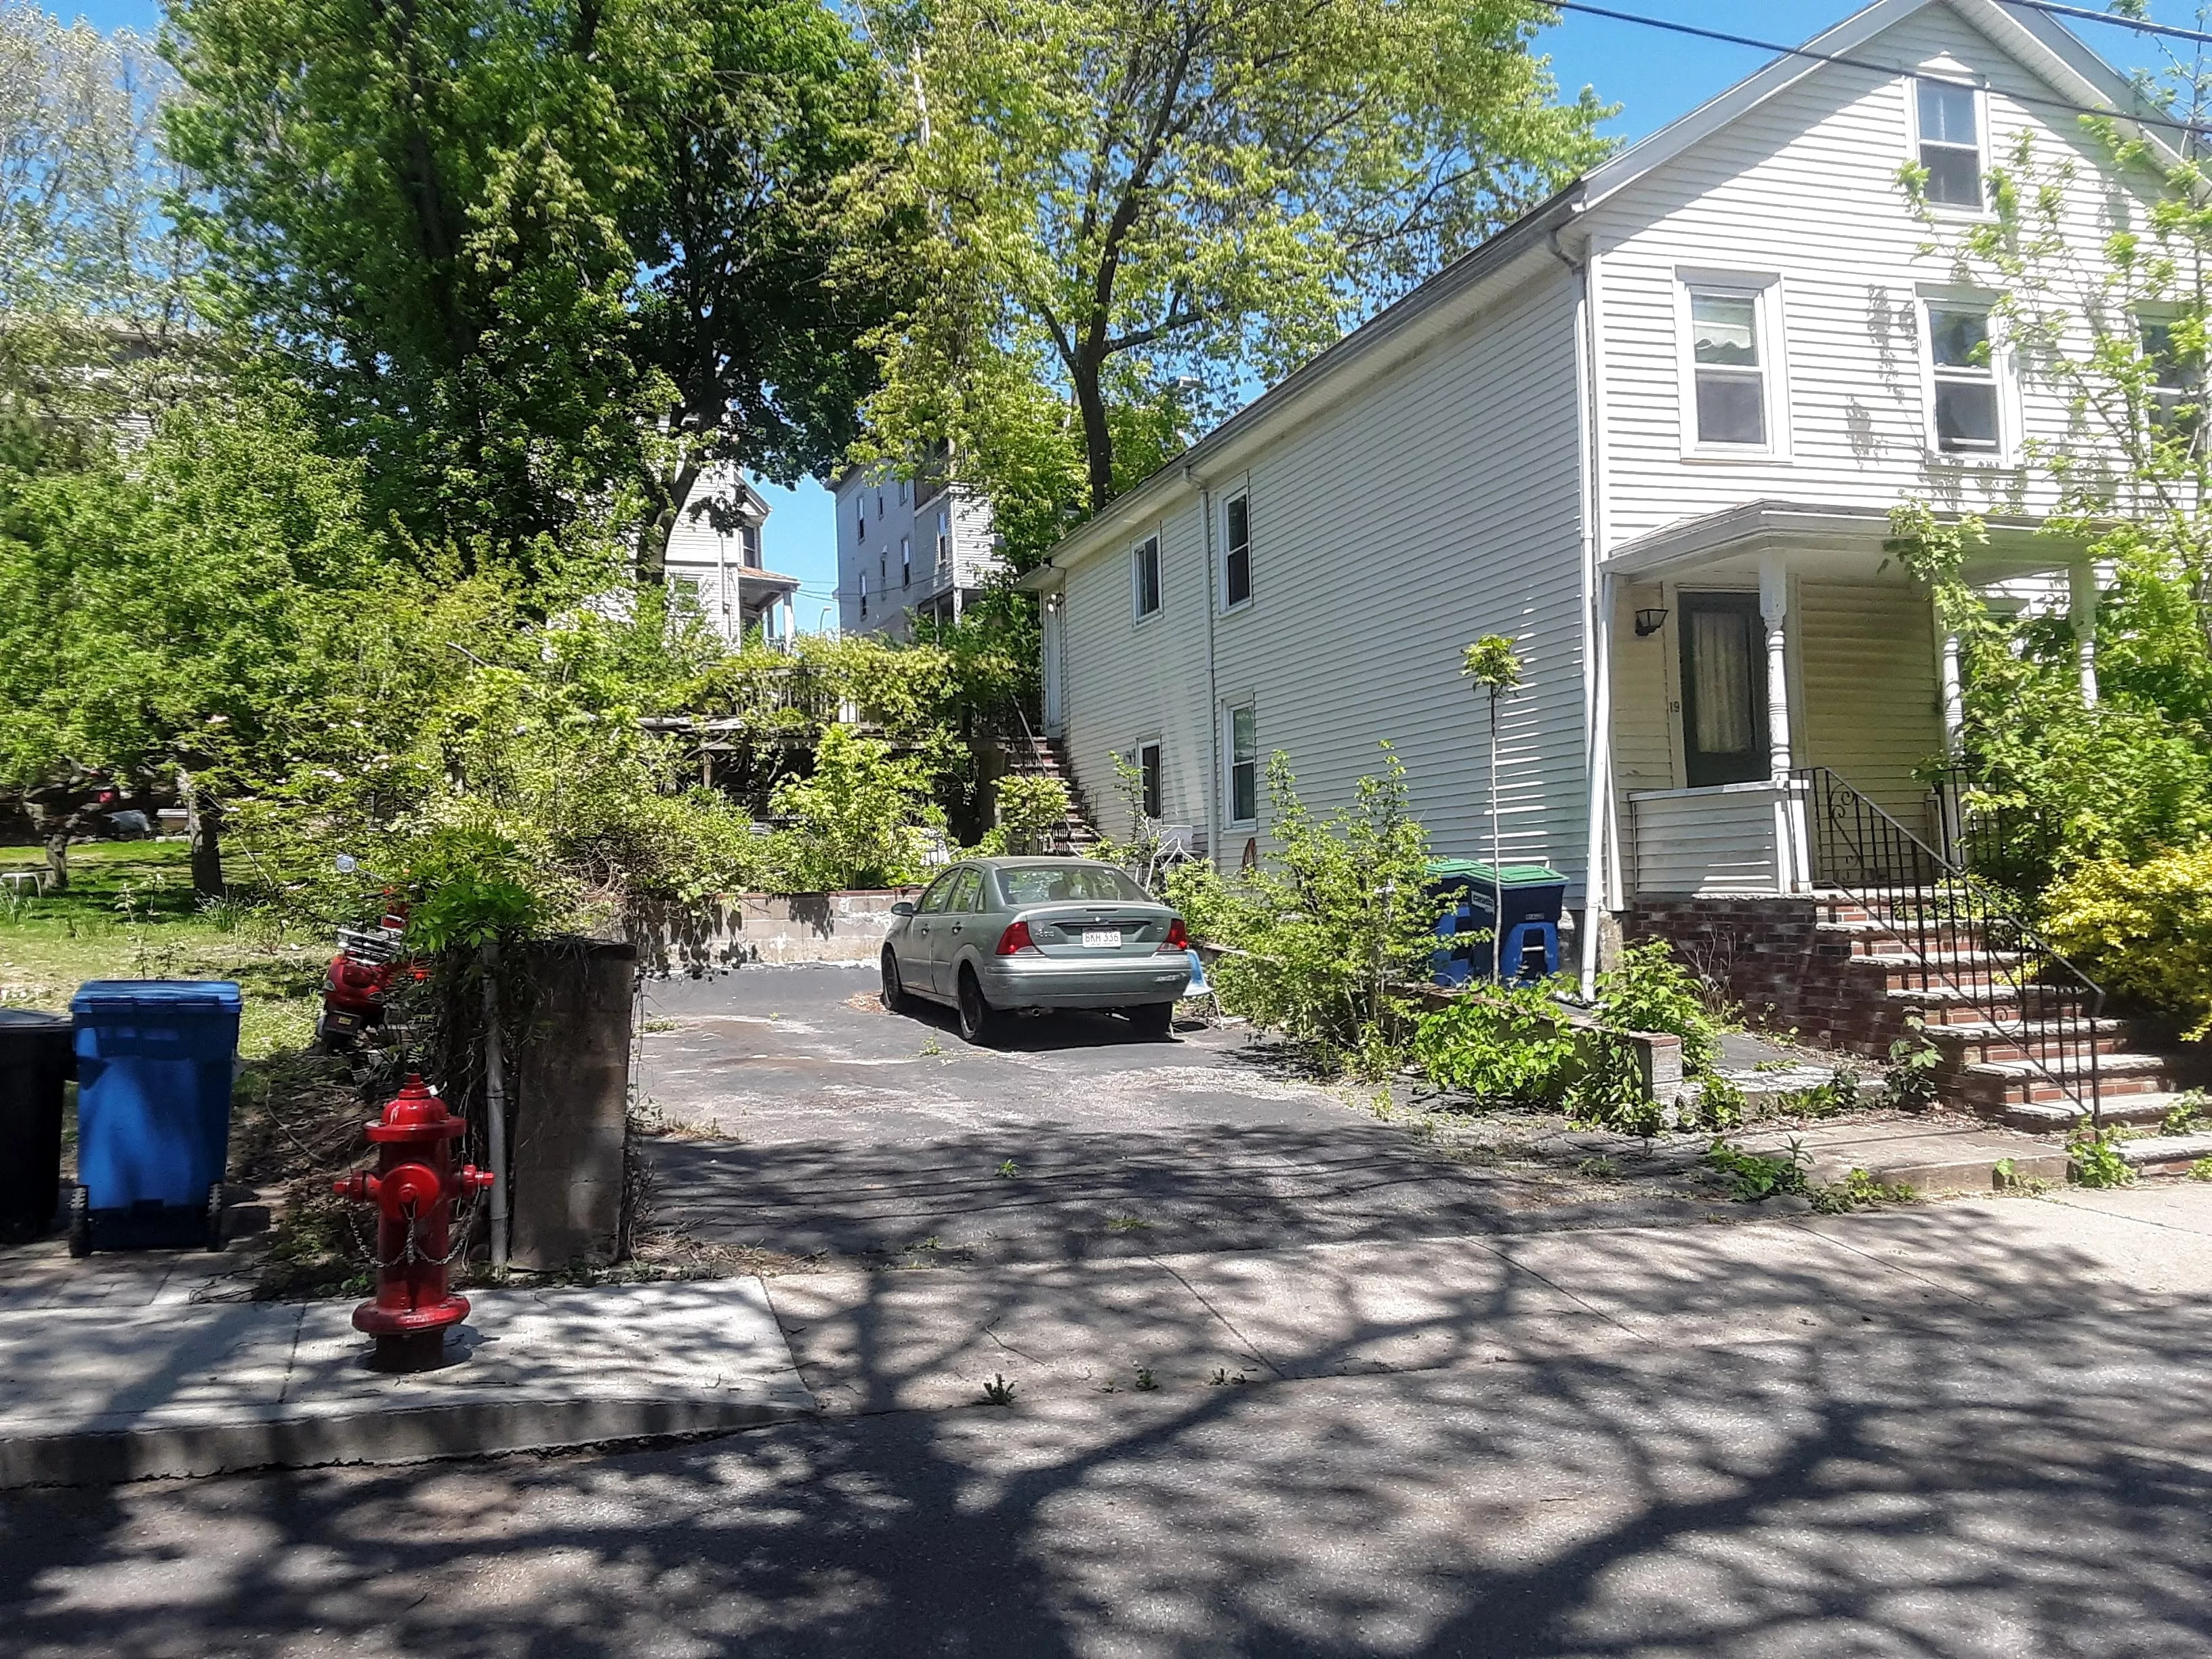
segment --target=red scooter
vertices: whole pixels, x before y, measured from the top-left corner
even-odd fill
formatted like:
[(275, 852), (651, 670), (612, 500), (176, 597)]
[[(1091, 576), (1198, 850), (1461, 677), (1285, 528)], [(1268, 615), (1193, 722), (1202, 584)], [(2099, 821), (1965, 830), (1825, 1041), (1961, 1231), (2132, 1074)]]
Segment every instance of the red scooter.
[(406, 905), (392, 901), (387, 893), (385, 911), (377, 927), (338, 930), (339, 951), (326, 971), (322, 1007), (316, 1028), (316, 1039), (325, 1052), (335, 1054), (354, 1050), (368, 1033), (383, 1024), (391, 996), (399, 983), (424, 979), (427, 969), (406, 956), (401, 945), (407, 921)]

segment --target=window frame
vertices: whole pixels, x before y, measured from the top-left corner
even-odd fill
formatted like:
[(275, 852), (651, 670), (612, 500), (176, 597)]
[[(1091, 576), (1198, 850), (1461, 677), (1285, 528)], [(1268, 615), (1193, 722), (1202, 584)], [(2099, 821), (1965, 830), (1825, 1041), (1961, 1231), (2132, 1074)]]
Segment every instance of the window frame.
[(1164, 821), (1164, 744), (1161, 738), (1153, 737), (1140, 739), (1134, 746), (1140, 781), (1139, 810), (1146, 819), (1157, 823)]
[[(1917, 297), (1917, 320), (1921, 336), (1918, 347), (1923, 395), (1923, 440), (1930, 458), (1966, 465), (2009, 467), (2016, 464), (2013, 447), (2019, 424), (2012, 404), (2009, 354), (1996, 310), (1997, 296), (1980, 292), (1923, 290)], [(1946, 447), (1940, 437), (1938, 402), (1943, 385), (1986, 385), (1990, 388), (1996, 439), (1990, 447)], [(1936, 315), (1942, 311), (1978, 312), (1983, 317), (1990, 358), (1985, 379), (1954, 366), (1939, 367), (1936, 361)]]
[[(1164, 590), (1161, 536), (1157, 530), (1136, 539), (1131, 549), (1130, 578), (1133, 625), (1140, 626), (1164, 611)], [(1150, 558), (1150, 605), (1144, 603), (1147, 596), (1146, 566), (1148, 549)]]
[(1988, 88), (1967, 77), (1966, 72), (1931, 72), (1923, 70), (1910, 76), (1907, 101), (1907, 149), (1909, 160), (1916, 166), (1925, 167), (1924, 151), (1930, 145), (1962, 151), (1966, 147), (1923, 137), (1921, 89), (1923, 85), (1947, 85), (1969, 93), (1972, 98), (1976, 135), (1976, 174), (1981, 200), (1975, 205), (1940, 201), (1929, 195), (1923, 198), (1928, 211), (1953, 220), (1988, 221), (1996, 217), (1989, 183), (1990, 167), (1990, 131)]
[[(1254, 594), (1252, 553), (1251, 504), (1252, 494), (1249, 484), (1240, 485), (1224, 495), (1222, 505), (1221, 540), (1221, 611), (1225, 613), (1239, 611), (1253, 604)], [(1231, 529), (1233, 509), (1242, 507), (1245, 534), (1241, 549), (1232, 542)], [(1237, 558), (1241, 551), (1243, 567), (1244, 592), (1239, 597), (1232, 592)]]
[[(1680, 452), (1683, 460), (1701, 463), (1768, 465), (1790, 463), (1793, 458), (1791, 404), (1786, 344), (1786, 304), (1784, 279), (1779, 273), (1680, 267), (1674, 272)], [(1752, 368), (1760, 389), (1764, 442), (1753, 444), (1705, 440), (1699, 426), (1698, 392), (1700, 370), (1719, 369), (1734, 376), (1743, 373), (1739, 368), (1697, 363), (1694, 301), (1701, 295), (1752, 301), (1757, 364)]]
[[(1225, 766), (1224, 787), (1224, 829), (1242, 830), (1257, 827), (1261, 790), (1260, 742), (1257, 727), (1256, 698), (1248, 696), (1224, 703), (1221, 711), (1224, 729), (1223, 755)], [(1248, 717), (1252, 747), (1249, 758), (1239, 760), (1237, 749), (1237, 717), (1241, 714)], [(1242, 816), (1237, 812), (1237, 775), (1240, 769), (1249, 769), (1250, 775), (1247, 785), (1251, 811)]]

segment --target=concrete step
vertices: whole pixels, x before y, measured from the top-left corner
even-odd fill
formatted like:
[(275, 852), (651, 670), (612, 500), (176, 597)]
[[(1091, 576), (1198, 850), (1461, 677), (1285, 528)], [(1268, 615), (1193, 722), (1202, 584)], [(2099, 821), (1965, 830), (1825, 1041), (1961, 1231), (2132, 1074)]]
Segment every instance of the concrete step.
[[(2057, 1058), (2041, 1063), (2027, 1060), (1985, 1062), (1964, 1068), (1953, 1085), (1959, 1097), (1977, 1109), (2025, 1104), (2059, 1104), (2071, 1098), (2063, 1083), (2086, 1091), (2089, 1072), (2085, 1060)], [(2175, 1092), (2185, 1087), (2188, 1065), (2181, 1057), (2131, 1052), (2100, 1056), (2097, 1067), (2098, 1091), (2108, 1107), (2124, 1097)]]
[[(2087, 1116), (2086, 1109), (2069, 1099), (2053, 1102), (2014, 1103), (1985, 1114), (2010, 1127), (2031, 1132), (2063, 1134), (2069, 1133)], [(2183, 1091), (2154, 1091), (2115, 1096), (2106, 1092), (2102, 1098), (2101, 1119), (2106, 1125), (2136, 1127), (2160, 1125), (2176, 1103), (2183, 1098)]]
[(2212, 1132), (2148, 1137), (2119, 1142), (2120, 1155), (2134, 1168), (2153, 1173), (2185, 1173), (2199, 1160), (2212, 1158)]
[(1952, 951), (1979, 952), (1982, 945), (1978, 928), (1959, 923), (1932, 924), (1927, 930), (1898, 927), (1881, 919), (1822, 921), (1814, 924), (1817, 941), (1856, 956), (1911, 955), (1917, 943), (1924, 940)]
[(1740, 1145), (1764, 1154), (1788, 1153), (1792, 1142), (1809, 1158), (1808, 1179), (1823, 1186), (1843, 1181), (1852, 1169), (1862, 1169), (1884, 1184), (1911, 1186), (1917, 1193), (1988, 1192), (1997, 1188), (1996, 1165), (2007, 1162), (2015, 1180), (2065, 1181), (2068, 1160), (2064, 1150), (2045, 1140), (1989, 1126), (1967, 1126), (1912, 1120), (1869, 1124), (1822, 1125), (1798, 1132), (1765, 1132), (1741, 1137)]
[(2045, 1058), (2057, 1054), (2078, 1059), (2093, 1048), (2101, 1055), (2127, 1052), (2138, 1042), (2141, 1032), (2129, 1022), (2100, 1018), (2094, 1022), (2093, 1038), (2089, 1021), (2055, 1022), (2039, 1018), (2014, 1019), (2001, 1023), (1964, 1019), (1925, 1025), (1927, 1039), (1943, 1052), (1947, 1066), (1954, 1071), (1984, 1063)]

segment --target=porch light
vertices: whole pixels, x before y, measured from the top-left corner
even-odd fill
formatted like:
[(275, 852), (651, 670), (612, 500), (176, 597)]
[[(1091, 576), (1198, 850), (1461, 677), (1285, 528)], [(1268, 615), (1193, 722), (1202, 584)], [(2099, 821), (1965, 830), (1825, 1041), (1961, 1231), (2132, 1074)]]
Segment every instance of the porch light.
[(1634, 619), (1634, 631), (1637, 637), (1644, 638), (1656, 633), (1663, 628), (1669, 613), (1667, 608), (1638, 609)]

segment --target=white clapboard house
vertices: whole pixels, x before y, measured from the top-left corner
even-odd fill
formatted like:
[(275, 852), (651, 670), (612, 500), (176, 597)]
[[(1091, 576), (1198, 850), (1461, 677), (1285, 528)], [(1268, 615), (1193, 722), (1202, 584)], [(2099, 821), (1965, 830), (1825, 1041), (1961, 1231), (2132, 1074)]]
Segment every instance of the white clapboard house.
[[(1046, 723), (1088, 799), (1111, 800), (1115, 753), (1144, 766), (1150, 807), (1228, 866), (1265, 854), (1265, 763), (1285, 752), (1310, 805), (1339, 804), (1392, 743), (1439, 854), (1488, 855), (1485, 708), (1459, 671), (1465, 646), (1493, 632), (1518, 641), (1528, 683), (1504, 708), (1501, 805), (1508, 860), (1548, 860), (1569, 877), (1571, 909), (1637, 927), (1671, 900), (1788, 898), (1821, 891), (1808, 793), (1815, 777), (1932, 838), (1926, 763), (1946, 752), (1956, 671), (1929, 600), (1883, 553), (1890, 511), (1909, 497), (1990, 517), (1994, 533), (1970, 576), (2087, 617), (2096, 584), (2077, 547), (2036, 532), (2047, 498), (2022, 460), (2031, 440), (2069, 437), (2066, 402), (2016, 358), (1990, 304), (1936, 247), (1990, 212), (1985, 174), (2025, 134), (2078, 169), (2069, 228), (2092, 264), (2110, 233), (2140, 219), (2158, 181), (2116, 176), (2081, 129), (2078, 110), (2136, 109), (2127, 82), (2047, 15), (1992, 0), (1881, 0), (1573, 184), (1310, 362), (1065, 539), (1025, 583), (1045, 597)], [(1924, 166), (1933, 231), (1899, 179), (1906, 161)]]

